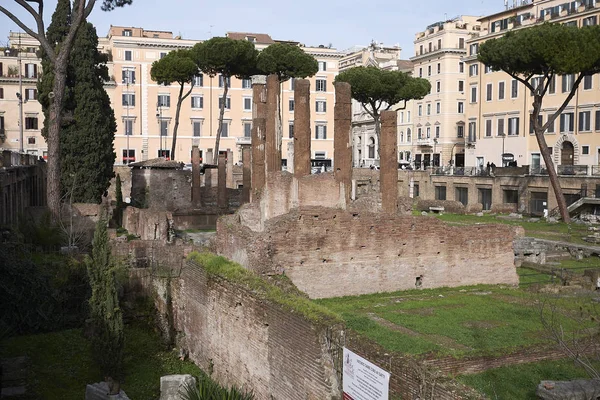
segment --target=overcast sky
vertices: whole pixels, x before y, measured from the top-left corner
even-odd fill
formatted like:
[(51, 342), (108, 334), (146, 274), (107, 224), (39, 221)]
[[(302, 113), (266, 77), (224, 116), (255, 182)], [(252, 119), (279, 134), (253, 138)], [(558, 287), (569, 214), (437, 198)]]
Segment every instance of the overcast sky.
[[(413, 45), (414, 35), (432, 23), (462, 15), (486, 16), (504, 9), (504, 0), (431, 0), (427, 1), (339, 0), (296, 0), (292, 1), (256, 0), (201, 1), (197, 0), (133, 0), (133, 5), (107, 13), (97, 5), (90, 18), (97, 28), (99, 36), (105, 36), (110, 25), (143, 27), (152, 30), (166, 30), (190, 39), (205, 39), (223, 34), (228, 31), (268, 33), (275, 39), (298, 41), (307, 45), (331, 45), (338, 49), (345, 49), (355, 45), (367, 45), (373, 40), (389, 45), (399, 44), (402, 48), (402, 58), (408, 58), (413, 55)], [(5, 44), (10, 31), (19, 28), (7, 18), (0, 13), (0, 43)], [(45, 18), (48, 22), (56, 4), (56, 0), (45, 0)], [(11, 10), (18, 11), (18, 7), (11, 1), (3, 1)]]

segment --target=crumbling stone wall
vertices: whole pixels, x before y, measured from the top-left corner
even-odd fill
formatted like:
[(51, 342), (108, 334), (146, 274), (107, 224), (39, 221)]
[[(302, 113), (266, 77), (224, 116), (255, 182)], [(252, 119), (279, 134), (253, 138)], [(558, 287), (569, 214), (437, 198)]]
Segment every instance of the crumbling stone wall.
[(45, 163), (36, 163), (36, 158), (33, 156), (5, 151), (1, 154), (0, 161), (0, 225), (8, 225), (17, 223), (19, 215), (23, 214), (26, 208), (33, 207), (45, 206), (46, 202), (46, 194), (45, 187), (46, 183), (45, 174)]
[(172, 282), (173, 320), (182, 340), (179, 344), (188, 350), (190, 359), (206, 371), (212, 371), (212, 377), (222, 384), (242, 386), (253, 390), (256, 400), (286, 399), (293, 400), (340, 398), (338, 383), (332, 366), (332, 362), (325, 348), (325, 329), (295, 313), (287, 312), (279, 305), (263, 299), (244, 287), (217, 277), (207, 275), (200, 266), (190, 262), (184, 266), (180, 277)]
[(295, 210), (266, 222), (263, 232), (254, 232), (242, 224), (240, 216), (235, 215), (222, 218), (218, 221), (216, 245), (218, 252), (248, 268), (263, 273), (285, 273), (299, 289), (305, 292), (312, 298), (319, 298), (414, 289), (417, 277), (422, 276), (422, 288), (449, 287), (482, 284), (519, 284), (514, 263), (513, 239), (524, 234), (522, 229), (504, 225), (450, 226), (434, 218), (372, 214), (367, 212), (347, 212), (340, 209), (315, 207)]

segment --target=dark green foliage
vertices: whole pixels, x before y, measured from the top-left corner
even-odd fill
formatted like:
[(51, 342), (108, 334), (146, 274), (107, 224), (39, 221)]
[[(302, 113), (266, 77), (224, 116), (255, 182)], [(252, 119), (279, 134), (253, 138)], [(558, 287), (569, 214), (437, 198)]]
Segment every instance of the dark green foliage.
[(79, 326), (85, 315), (84, 305), (88, 295), (88, 289), (87, 280), (84, 269), (80, 263), (69, 257), (57, 255), (32, 255), (24, 251), (22, 243), (8, 244), (4, 243), (0, 245), (0, 302), (2, 309), (0, 316), (0, 337), (50, 331)]
[(123, 7), (123, 6), (132, 4), (132, 0), (103, 0), (101, 9), (104, 11), (110, 11), (117, 7)]
[(561, 24), (545, 23), (538, 26), (520, 30), (507, 32), (503, 37), (487, 41), (481, 45), (478, 56), (479, 61), (496, 70), (502, 70), (512, 75), (520, 75), (527, 77), (549, 73), (560, 74), (575, 74), (579, 73), (592, 74), (600, 72), (600, 25), (588, 26), (581, 28), (568, 26)]
[(210, 76), (215, 76), (221, 74), (227, 77), (234, 76), (240, 78), (248, 77), (256, 71), (256, 67), (258, 52), (252, 43), (244, 40), (235, 40), (224, 37), (215, 37), (204, 42), (196, 44), (192, 50), (195, 54), (194, 58), (197, 59), (200, 70)]
[(336, 82), (348, 82), (351, 86), (352, 97), (359, 102), (366, 106), (370, 106), (374, 112), (378, 113), (382, 106), (389, 108), (397, 103), (414, 99), (421, 99), (428, 94), (431, 88), (430, 84), (426, 79), (418, 78), (414, 78), (407, 74), (400, 71), (392, 71), (382, 70), (376, 67), (361, 67), (351, 68), (342, 72), (335, 78)]
[(265, 75), (274, 74), (278, 76), (280, 83), (292, 78), (306, 78), (315, 75), (318, 71), (318, 64), (316, 59), (311, 55), (303, 51), (300, 47), (286, 43), (275, 43), (260, 52), (258, 58), (257, 67), (260, 72)]
[(122, 376), (123, 358), (123, 349), (124, 341), (122, 311), (119, 304), (115, 271), (111, 257), (111, 253), (106, 225), (106, 221), (100, 219), (96, 226), (96, 230), (94, 235), (92, 257), (87, 262), (87, 271), (92, 292), (89, 302), (92, 337), (92, 349), (98, 365), (105, 377), (109, 376), (118, 380)]
[(182, 400), (253, 400), (254, 396), (252, 392), (248, 392), (241, 390), (234, 386), (230, 388), (223, 388), (209, 377), (205, 375), (199, 376), (199, 381), (197, 387), (188, 383), (184, 387), (183, 393), (181, 393)]
[(110, 179), (114, 176), (113, 167), (115, 156), (113, 145), (116, 122), (109, 98), (103, 86), (103, 82), (109, 79), (105, 55), (98, 52), (97, 48), (98, 42), (96, 31), (92, 24), (86, 23), (78, 31), (70, 61), (75, 79), (74, 96), (75, 107), (73, 111), (73, 123), (61, 133), (61, 185), (63, 193), (73, 189), (73, 202), (99, 203), (110, 184)]
[[(73, 190), (73, 202), (84, 202), (99, 203), (108, 186), (113, 174), (113, 166), (115, 158), (113, 143), (116, 123), (108, 95), (102, 84), (109, 79), (106, 63), (107, 57), (97, 51), (98, 39), (95, 29), (91, 23), (84, 23), (78, 30), (67, 68), (66, 86), (62, 114), (60, 138), (61, 182), (61, 191), (63, 195)], [(47, 32), (48, 39), (58, 51), (71, 26), (71, 8), (69, 0), (60, 0), (58, 4)], [(45, 117), (43, 135), (46, 135), (50, 121), (49, 110), (52, 100), (49, 96), (53, 89), (54, 75), (50, 60), (45, 53), (41, 51), (43, 74), (38, 84), (39, 98)]]

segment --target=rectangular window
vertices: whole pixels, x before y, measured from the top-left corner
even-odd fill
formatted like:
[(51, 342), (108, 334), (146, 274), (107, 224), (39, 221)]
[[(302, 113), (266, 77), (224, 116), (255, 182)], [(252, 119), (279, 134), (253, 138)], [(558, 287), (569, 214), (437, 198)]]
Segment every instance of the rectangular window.
[(25, 64), (25, 77), (28, 78), (37, 78), (37, 65), (35, 64)]
[(464, 64), (463, 62), (459, 62), (459, 73), (464, 73)]
[(511, 117), (513, 118), (508, 118), (508, 135), (511, 136), (518, 136), (519, 134), (519, 117)]
[(418, 105), (418, 116), (422, 116), (422, 105)]
[(322, 113), (326, 112), (326, 101), (319, 101), (319, 100), (315, 102), (316, 108), (316, 112)]
[(126, 29), (122, 31), (122, 36), (129, 37), (133, 36), (132, 35), (132, 30)]
[(251, 111), (252, 109), (252, 98), (246, 97), (243, 100), (244, 107), (244, 111)]
[(221, 137), (229, 137), (229, 135), (230, 121), (223, 121), (222, 126)]
[(459, 38), (459, 43), (458, 48), (460, 49), (464, 49), (465, 47), (465, 39), (463, 38)]
[(316, 125), (315, 130), (315, 139), (327, 139), (327, 126), (325, 125)]
[(219, 87), (222, 88), (224, 87), (224, 83), (226, 82), (228, 87), (231, 87), (231, 77), (229, 77), (225, 80), (224, 76), (223, 75), (219, 75)]
[(477, 103), (477, 86), (472, 86), (471, 89), (471, 103)]
[(457, 125), (457, 138), (464, 138), (464, 125)]
[(550, 81), (548, 88), (548, 93), (551, 94), (555, 94), (556, 90), (556, 77), (557, 76), (553, 75)]
[[(555, 131), (555, 121), (553, 121), (548, 127), (546, 131), (546, 133), (554, 133)], [(551, 116), (548, 116), (548, 120), (550, 117)]]
[(435, 186), (435, 199), (438, 200), (446, 200), (446, 186)]
[(323, 61), (318, 61), (318, 71), (326, 71), (327, 69), (327, 62)]
[(491, 66), (487, 66), (486, 64), (485, 69), (485, 74), (489, 74), (489, 73), (493, 72), (493, 70)]
[(292, 122), (290, 122), (288, 128), (288, 137), (291, 139), (295, 138), (294, 137), (294, 123)]
[(441, 112), (441, 104), (442, 103), (438, 102), (436, 104), (436, 114), (440, 114)]
[(37, 89), (25, 89), (25, 100), (37, 100)]
[(562, 93), (567, 93), (571, 91), (573, 87), (574, 83), (574, 74), (569, 74), (567, 75), (563, 75), (562, 78)]
[(316, 91), (326, 92), (327, 90), (327, 80), (325, 79), (316, 79)]
[(580, 112), (579, 113), (579, 131), (591, 131), (591, 111), (582, 111)]
[(27, 144), (30, 145), (35, 145), (36, 143), (36, 137), (28, 137), (27, 140)]
[(464, 112), (464, 103), (461, 101), (460, 100), (457, 104), (457, 111), (459, 114), (463, 114)]
[(423, 77), (423, 72), (422, 68), (419, 68), (419, 77), (423, 78), (421, 77)]
[(469, 55), (472, 56), (477, 55), (479, 47), (479, 44), (471, 44), (470, 47), (470, 51)]
[(583, 88), (584, 90), (588, 90), (592, 89), (593, 85), (593, 76), (589, 75), (586, 75), (583, 80)]
[(504, 190), (503, 191), (504, 203), (509, 204), (517, 204), (519, 203), (519, 199), (518, 190), (512, 190), (506, 189)]
[(497, 136), (502, 136), (505, 134), (504, 129), (504, 125), (505, 121), (504, 118), (499, 118), (497, 121)]
[(441, 72), (441, 63), (437, 63), (437, 74), (440, 74)]
[(134, 107), (135, 105), (135, 94), (131, 93), (126, 93), (122, 94), (122, 106), (125, 107)]
[(564, 113), (560, 115), (560, 133), (571, 132), (575, 131), (574, 130), (574, 113)]
[(199, 87), (203, 87), (203, 74), (199, 74), (194, 77), (194, 86)]
[(596, 131), (600, 131), (600, 110), (597, 110), (595, 113), (595, 129)]
[(469, 67), (469, 76), (472, 77), (477, 76), (478, 74), (478, 64), (474, 64)]
[(252, 83), (251, 79), (242, 79), (242, 88), (245, 89), (251, 89), (252, 85)]
[(439, 139), (440, 138), (440, 134), (441, 134), (440, 132), (441, 130), (440, 126), (436, 126), (435, 129), (435, 137)]
[(123, 150), (122, 151), (122, 162), (123, 164), (127, 164), (135, 162), (135, 149), (125, 149)]
[(485, 123), (485, 136), (487, 137), (491, 137), (492, 135), (492, 120), (486, 120)]
[(248, 122), (246, 122), (243, 124), (244, 132), (244, 137), (247, 138), (251, 138), (252, 124)]
[(167, 54), (167, 52), (161, 52), (159, 56), (160, 59), (164, 58)]
[(518, 81), (513, 79), (511, 82), (511, 98), (515, 99), (516, 98), (518, 97)]
[(25, 129), (30, 130), (37, 130), (38, 128), (38, 118), (36, 117), (26, 117), (25, 120)]
[(459, 82), (458, 80), (458, 91), (462, 93), (463, 91), (464, 93), (464, 81), (460, 80)]
[(431, 73), (432, 69), (431, 65), (429, 65), (428, 68), (428, 76), (431, 76), (432, 72)]
[(441, 92), (441, 81), (437, 81), (436, 84), (436, 92), (439, 93)]
[(460, 202), (461, 203), (465, 206), (469, 205), (468, 204), (468, 188), (464, 187), (456, 187), (455, 190), (455, 200)]
[(160, 136), (168, 136), (168, 129), (169, 121), (167, 120), (160, 120)]
[(505, 82), (499, 82), (498, 87), (498, 100), (504, 100), (505, 96)]
[(125, 53), (125, 61), (132, 61), (132, 51), (130, 51), (126, 50)]
[(4, 99), (4, 89), (0, 87), (0, 99)]
[(161, 157), (167, 159), (165, 160), (170, 160), (170, 150), (165, 149), (161, 149), (159, 150), (158, 151), (158, 157)]
[(492, 101), (492, 87), (493, 87), (492, 83), (488, 83), (486, 86), (486, 101)]
[(201, 135), (202, 121), (196, 120), (195, 120), (192, 122), (193, 126), (193, 136), (196, 137), (200, 137)]
[(4, 116), (0, 116), (0, 136), (4, 136), (5, 135), (4, 130)]
[[(227, 97), (225, 100), (225, 108), (226, 110), (230, 110), (231, 108), (231, 101), (230, 97)], [(222, 107), (223, 103), (223, 98), (221, 97), (219, 97), (218, 105), (219, 109)]]
[(472, 121), (474, 122), (469, 122), (469, 129), (468, 136), (469, 134), (468, 140), (469, 142), (473, 142), (473, 144), (476, 140), (477, 130), (476, 132), (477, 125), (476, 127), (476, 122)]
[(202, 109), (203, 107), (203, 96), (192, 96), (191, 99), (191, 105), (192, 109)]
[(158, 95), (158, 98), (157, 103), (158, 107), (170, 107), (170, 95), (166, 94), (164, 95)]
[(292, 112), (294, 111), (295, 107), (295, 101), (292, 99), (290, 99), (289, 102), (289, 111)]
[(125, 135), (128, 136), (129, 136), (133, 135), (134, 121), (133, 119), (124, 119)]
[(426, 107), (427, 111), (427, 115), (431, 115), (431, 104), (427, 104), (427, 109)]
[(431, 138), (431, 127), (427, 127), (426, 130), (426, 138), (429, 139)]
[[(582, 22), (583, 22), (582, 26), (590, 26), (597, 25), (597, 16), (589, 16), (591, 17), (584, 18)], [(593, 2), (592, 5), (593, 7)]]
[(123, 69), (122, 72), (122, 84), (126, 85), (131, 84), (135, 84), (136, 80), (135, 75), (135, 70), (131, 69)]
[(583, 146), (582, 147), (582, 155), (589, 155), (589, 146), (585, 145)]

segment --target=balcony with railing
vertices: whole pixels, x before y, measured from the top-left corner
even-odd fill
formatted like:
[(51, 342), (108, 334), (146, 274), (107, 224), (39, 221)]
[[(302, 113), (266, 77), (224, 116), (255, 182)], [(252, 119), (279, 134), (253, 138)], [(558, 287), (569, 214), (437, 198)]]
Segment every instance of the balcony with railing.
[(417, 141), (417, 146), (429, 147), (433, 147), (435, 142), (433, 138), (418, 138)]
[(558, 175), (575, 176), (587, 176), (588, 174), (588, 165), (558, 165), (557, 167), (557, 171)]

